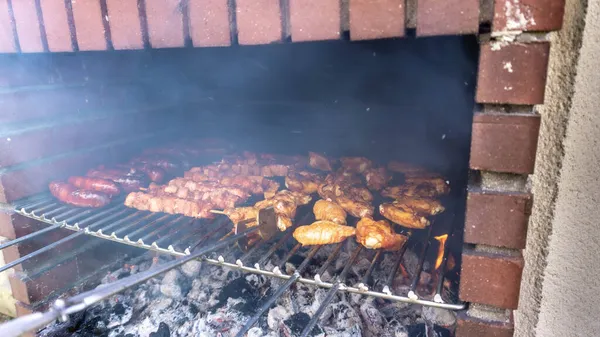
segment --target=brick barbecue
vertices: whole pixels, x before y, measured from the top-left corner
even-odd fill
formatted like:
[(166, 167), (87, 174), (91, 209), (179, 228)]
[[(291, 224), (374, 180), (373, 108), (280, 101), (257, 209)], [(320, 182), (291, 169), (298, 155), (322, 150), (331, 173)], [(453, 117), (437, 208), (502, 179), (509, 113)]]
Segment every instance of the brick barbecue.
[[(143, 83), (127, 80), (145, 75), (143, 66), (119, 53), (165, 49), (162, 57), (167, 60), (171, 48), (239, 48), (246, 45), (286, 44), (333, 40), (424, 39), (450, 35), (477, 35), (479, 53), (469, 161), (470, 177), (467, 189), (459, 298), (469, 304), (469, 309), (459, 312), (455, 336), (460, 337), (493, 336), (499, 337), (512, 336), (514, 328), (512, 310), (517, 310), (528, 221), (534, 196), (530, 192), (526, 177), (533, 173), (540, 121), (534, 105), (543, 104), (550, 48), (546, 33), (561, 29), (564, 1), (558, 0), (405, 0), (87, 0), (67, 1), (0, 0), (0, 53), (6, 53), (0, 66), (1, 104), (0, 120), (3, 124), (56, 118), (66, 108), (75, 111), (121, 109), (122, 113), (89, 119), (57, 121), (50, 132), (32, 130), (0, 141), (0, 168), (10, 168), (0, 173), (0, 201), (6, 204), (44, 191), (50, 178), (49, 173), (79, 171), (135, 153), (141, 144), (121, 152), (118, 140), (128, 133), (145, 133), (143, 121), (151, 114), (159, 122), (161, 112), (168, 111), (177, 99)], [(18, 316), (32, 312), (32, 305), (78, 277), (65, 271), (93, 267), (83, 261), (94, 258), (94, 249), (81, 257), (58, 266), (50, 273), (33, 280), (23, 280), (11, 274), (10, 282)], [(42, 224), (19, 215), (0, 213), (0, 236), (12, 240), (44, 228)], [(4, 262), (9, 263), (65, 236), (62, 232), (30, 245), (11, 246), (3, 250)], [(52, 57), (53, 53), (75, 53), (97, 51), (85, 58)], [(71, 136), (87, 128), (95, 135), (73, 143)], [(26, 56), (35, 61), (26, 64), (18, 58), (26, 53), (40, 53)], [(117, 260), (123, 253), (115, 249), (107, 259)], [(75, 243), (61, 248), (60, 252), (73, 250)], [(50, 258), (52, 254), (43, 254), (34, 263)], [(123, 106), (122, 101), (132, 101), (137, 98), (135, 105)], [(14, 270), (21, 271), (29, 267), (18, 265)]]

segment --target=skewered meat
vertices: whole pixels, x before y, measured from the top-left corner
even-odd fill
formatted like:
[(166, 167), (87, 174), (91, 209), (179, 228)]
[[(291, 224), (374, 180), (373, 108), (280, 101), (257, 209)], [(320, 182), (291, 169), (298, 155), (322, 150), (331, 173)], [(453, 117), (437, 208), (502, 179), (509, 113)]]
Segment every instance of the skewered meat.
[(317, 192), (319, 184), (321, 184), (323, 180), (322, 176), (317, 174), (304, 171), (299, 171), (301, 172), (291, 174), (285, 177), (285, 182), (286, 186), (289, 190), (303, 193), (304, 194), (312, 194)]
[(264, 194), (264, 198), (267, 199), (271, 198), (275, 196), (281, 185), (277, 182), (269, 179), (264, 179), (262, 182), (263, 191)]
[(373, 206), (368, 203), (363, 201), (355, 200), (342, 196), (336, 197), (335, 202), (345, 210), (346, 212), (354, 217), (360, 218), (367, 217), (373, 217), (374, 212)]
[(322, 245), (342, 242), (349, 237), (355, 235), (355, 228), (348, 226), (340, 225), (330, 221), (321, 220), (323, 221), (317, 221), (310, 225), (306, 226), (301, 226), (296, 229), (293, 234), (294, 238), (304, 246), (311, 245)]
[(391, 181), (392, 177), (389, 173), (387, 169), (383, 167), (378, 168), (372, 168), (368, 169), (364, 172), (367, 185), (369, 189), (373, 190), (378, 191), (382, 189)]
[(337, 204), (333, 202), (321, 199), (316, 202), (313, 207), (313, 210), (316, 220), (326, 220), (342, 225), (346, 225), (346, 217), (347, 215), (343, 208)]
[(384, 203), (379, 206), (379, 210), (380, 214), (391, 221), (404, 227), (418, 229), (422, 229), (429, 226), (430, 222), (424, 216), (417, 214), (412, 211), (401, 206), (397, 206), (391, 203)]
[(438, 214), (444, 211), (445, 209), (440, 201), (434, 199), (420, 198), (404, 198), (393, 201), (393, 205), (397, 207), (401, 207), (405, 209), (409, 209), (415, 213), (419, 214), (434, 215)]
[(322, 155), (314, 152), (309, 152), (309, 166), (316, 169), (323, 171), (333, 171), (332, 166), (329, 160), (329, 159)]
[(373, 163), (369, 159), (362, 157), (344, 157), (340, 158), (341, 164), (343, 168), (350, 172), (357, 173), (363, 173), (368, 169), (372, 167)]
[(385, 220), (376, 221), (369, 218), (363, 218), (357, 223), (356, 232), (356, 240), (365, 247), (371, 249), (380, 249), (380, 248), (391, 251), (399, 250), (404, 245), (408, 238), (403, 235), (395, 233), (388, 222)]
[(110, 197), (106, 194), (99, 192), (82, 189), (80, 189), (68, 183), (62, 182), (50, 182), (49, 188), (52, 195), (62, 202), (79, 207), (93, 207), (95, 208), (102, 207), (110, 203)]
[(125, 206), (141, 210), (145, 210), (153, 212), (162, 212), (170, 214), (182, 214), (189, 217), (202, 218), (213, 218), (215, 215), (208, 211), (216, 207), (212, 204), (208, 203), (204, 203), (200, 201), (188, 200), (171, 196), (158, 196), (150, 193), (138, 192), (131, 192), (126, 198), (124, 202)]
[(244, 220), (256, 219), (258, 215), (259, 209), (255, 207), (239, 207), (235, 208), (229, 208), (224, 210), (225, 215), (228, 216), (232, 223), (236, 224)]
[(73, 176), (68, 179), (69, 183), (77, 188), (87, 190), (99, 192), (106, 194), (109, 196), (114, 196), (119, 194), (120, 190), (119, 186), (115, 183), (113, 181), (99, 178), (82, 177), (78, 176)]

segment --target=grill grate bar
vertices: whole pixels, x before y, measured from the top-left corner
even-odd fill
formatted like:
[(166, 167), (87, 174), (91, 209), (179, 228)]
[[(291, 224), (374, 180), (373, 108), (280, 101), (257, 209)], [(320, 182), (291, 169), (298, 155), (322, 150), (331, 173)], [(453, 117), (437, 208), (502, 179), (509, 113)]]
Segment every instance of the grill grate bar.
[(333, 287), (330, 289), (325, 298), (313, 316), (302, 331), (300, 335), (302, 337), (306, 337), (313, 329), (317, 323), (318, 320), (328, 306), (333, 300), (338, 291), (339, 290), (344, 287), (343, 282), (345, 281), (347, 273), (348, 273), (351, 267), (355, 262), (358, 256), (362, 250), (362, 246), (358, 246), (354, 251), (351, 257), (344, 268), (341, 273), (336, 279)]
[(314, 257), (321, 247), (322, 246), (317, 246), (312, 248), (306, 257), (290, 278), (274, 292), (274, 293), (266, 302), (261, 305), (257, 311), (245, 324), (236, 335), (236, 337), (243, 337), (245, 334), (275, 302), (282, 296), (284, 292), (288, 290), (292, 285), (298, 281), (300, 277), (303, 270), (307, 267), (310, 262), (310, 260)]
[(410, 290), (408, 293), (408, 297), (414, 299), (419, 299), (416, 289), (419, 283), (421, 274), (423, 270), (423, 267), (427, 253), (432, 237), (432, 230), (433, 226), (431, 225), (428, 230), (427, 240), (424, 242), (417, 266), (417, 270), (415, 274), (411, 283)]
[[(127, 208), (117, 201), (107, 208), (97, 209), (67, 209), (64, 213), (54, 212), (52, 219), (39, 210), (43, 208), (51, 212), (65, 205), (56, 205), (51, 196), (46, 194), (17, 203), (16, 213), (50, 224), (51, 226), (38, 232), (32, 233), (32, 237), (63, 227), (77, 233), (62, 240), (69, 240), (82, 235), (86, 235), (116, 242), (127, 245), (177, 257), (189, 256), (195, 248), (213, 241), (220, 242), (225, 241), (230, 242), (232, 235), (229, 229), (231, 222), (225, 217), (199, 223), (196, 218), (186, 222), (184, 217), (139, 211)], [(201, 256), (202, 260), (210, 264), (288, 281), (292, 278), (296, 278), (291, 284), (297, 282), (329, 289), (336, 287), (337, 291), (365, 295), (390, 300), (456, 310), (464, 309), (465, 304), (437, 303), (433, 301), (392, 294), (387, 285), (391, 285), (407, 246), (400, 251), (392, 274), (382, 291), (369, 290), (367, 286), (370, 277), (385, 253), (377, 251), (370, 262), (369, 268), (362, 277), (363, 282), (356, 287), (343, 285), (340, 276), (346, 276), (342, 273), (329, 282), (324, 282), (321, 278), (340, 254), (345, 244), (341, 243), (336, 245), (316, 274), (307, 277), (289, 275), (282, 272), (284, 266), (296, 254), (305, 258), (314, 250), (303, 250), (300, 244), (285, 248), (293, 233), (294, 226), (276, 239), (271, 241), (272, 245), (264, 255), (254, 256), (258, 250), (251, 250), (236, 261), (225, 261), (224, 256), (229, 256), (224, 253), (214, 257)], [(283, 262), (271, 270), (261, 269), (277, 251), (284, 251)], [(60, 240), (33, 253), (37, 255), (54, 248), (64, 242)], [(18, 243), (29, 239), (24, 237)], [(252, 259), (259, 259), (252, 265)], [(5, 244), (11, 245), (16, 243), (10, 242)], [(345, 266), (346, 274), (349, 266)], [(41, 208), (31, 207), (37, 205)]]

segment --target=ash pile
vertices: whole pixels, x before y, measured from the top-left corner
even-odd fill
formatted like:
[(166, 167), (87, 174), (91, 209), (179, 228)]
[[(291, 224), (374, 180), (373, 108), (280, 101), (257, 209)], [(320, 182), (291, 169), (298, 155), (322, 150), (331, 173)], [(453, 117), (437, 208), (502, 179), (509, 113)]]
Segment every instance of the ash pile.
[[(113, 297), (83, 312), (72, 315), (68, 322), (57, 322), (39, 331), (39, 336), (48, 337), (71, 336), (148, 337), (218, 336), (227, 337), (236, 335), (241, 328), (285, 280), (250, 274), (197, 261), (193, 261)], [(452, 336), (456, 321), (454, 312), (447, 310), (342, 292), (338, 292), (333, 302), (326, 307), (311, 335), (316, 336), (336, 336), (433, 337)], [(329, 290), (297, 282), (277, 300), (246, 335), (250, 337), (298, 336), (324, 300)], [(148, 257), (141, 262), (128, 264), (104, 277), (100, 286), (149, 268), (156, 263), (166, 262), (167, 257), (154, 258)], [(404, 254), (402, 271), (393, 282), (392, 293), (406, 294), (410, 281), (403, 273), (409, 273), (417, 268), (418, 256), (409, 250)], [(346, 240), (345, 248), (337, 259), (321, 277), (322, 281), (328, 281), (345, 267), (356, 244), (353, 240)], [(351, 268), (345, 284), (354, 286), (358, 284), (371, 263), (368, 254), (359, 257)], [(385, 279), (387, 275), (377, 275), (393, 268), (393, 254), (385, 254), (381, 260), (381, 266), (373, 272), (373, 287), (383, 287), (378, 282)], [(313, 262), (302, 275), (314, 275), (334, 248), (325, 246), (315, 256)], [(292, 256), (284, 266), (284, 273), (292, 274), (303, 258), (299, 256)], [(427, 291), (433, 282), (430, 274), (424, 271), (421, 276), (423, 291)], [(263, 269), (271, 270), (280, 263), (276, 253)], [(226, 260), (235, 261), (238, 253), (235, 249), (228, 254), (221, 253)]]

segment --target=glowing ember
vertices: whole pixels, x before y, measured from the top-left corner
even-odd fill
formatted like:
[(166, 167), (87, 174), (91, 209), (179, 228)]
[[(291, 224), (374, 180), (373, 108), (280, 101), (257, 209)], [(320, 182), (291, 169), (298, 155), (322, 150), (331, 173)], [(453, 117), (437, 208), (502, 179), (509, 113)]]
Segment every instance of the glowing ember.
[(449, 234), (445, 234), (443, 235), (434, 237), (435, 239), (439, 241), (438, 255), (436, 260), (435, 269), (438, 269), (442, 263), (444, 255), (445, 242), (446, 242), (448, 235)]

